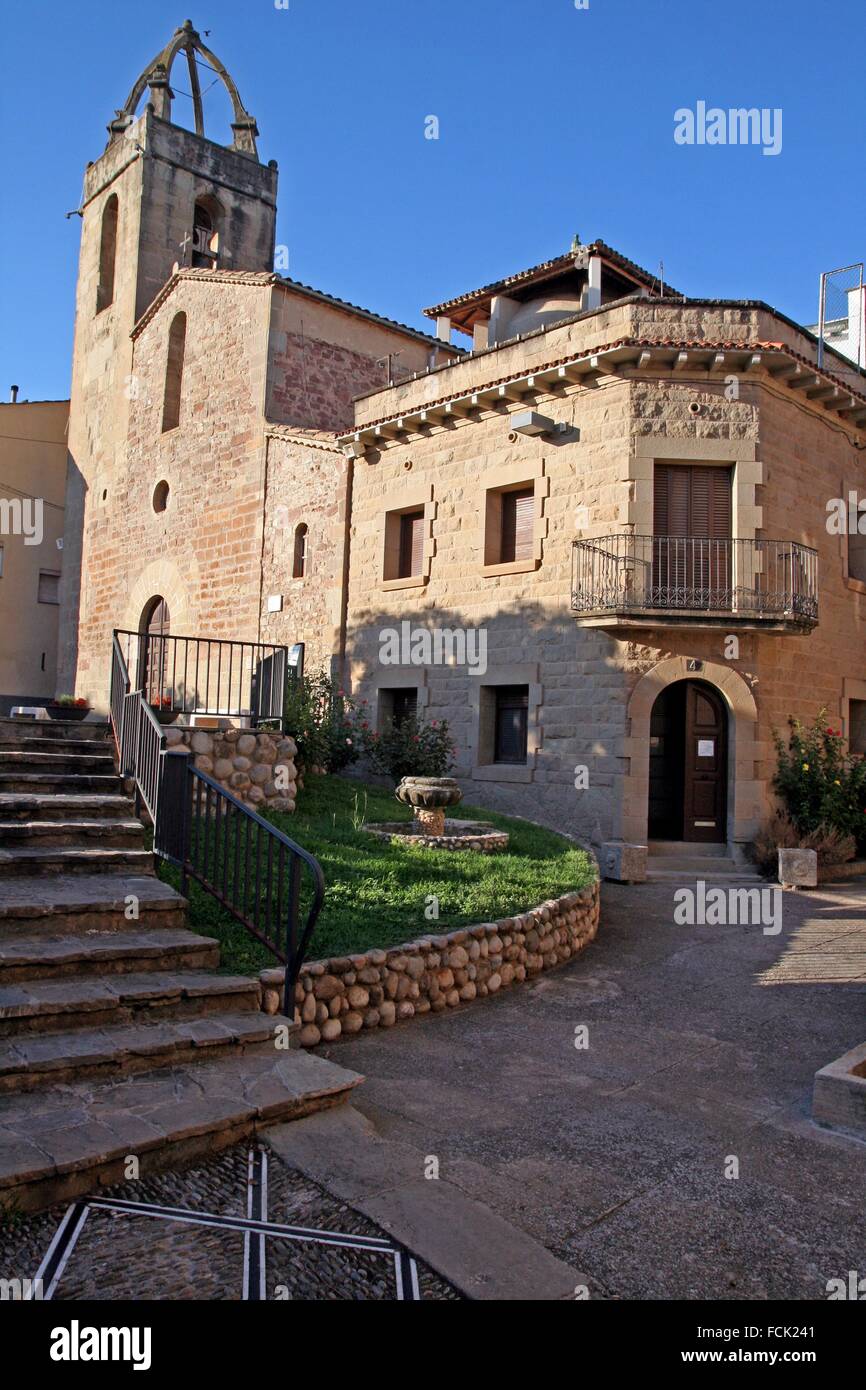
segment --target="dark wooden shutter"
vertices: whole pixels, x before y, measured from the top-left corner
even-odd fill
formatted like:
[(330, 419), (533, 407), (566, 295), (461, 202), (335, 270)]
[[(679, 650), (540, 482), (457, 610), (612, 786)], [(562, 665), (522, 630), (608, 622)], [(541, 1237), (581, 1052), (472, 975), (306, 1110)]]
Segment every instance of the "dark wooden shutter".
[(424, 512), (402, 514), (400, 521), (400, 539), (399, 578), (415, 576), (423, 574), (424, 520)]
[(654, 490), (654, 535), (730, 540), (731, 535), (731, 474), (730, 469), (700, 466), (658, 464), (655, 469)]
[(495, 694), (496, 704), (494, 762), (499, 763), (525, 763), (527, 752), (528, 686), (516, 687), (498, 687)]
[(531, 559), (533, 555), (534, 537), (534, 491), (532, 488), (502, 493), (502, 521), (500, 555), (500, 563)]
[(654, 473), (654, 536), (671, 539), (655, 541), (653, 548), (653, 584), (660, 606), (715, 607), (728, 603), (726, 595), (730, 585), (732, 508), (731, 496), (732, 476), (730, 469), (704, 466), (658, 464)]

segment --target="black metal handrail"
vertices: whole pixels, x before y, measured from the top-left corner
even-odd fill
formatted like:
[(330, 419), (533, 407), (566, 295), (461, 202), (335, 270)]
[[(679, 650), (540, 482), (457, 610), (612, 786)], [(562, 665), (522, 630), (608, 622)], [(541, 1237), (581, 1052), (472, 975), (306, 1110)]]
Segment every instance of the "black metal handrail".
[(113, 638), (112, 651), (110, 702), (111, 723), (117, 748), (119, 769), (122, 777), (135, 780), (137, 800), (144, 804), (152, 822), (156, 823), (161, 778), (160, 758), (166, 747), (165, 735), (149, 704), (141, 691), (131, 690), (128, 673), (116, 633)]
[(771, 622), (790, 621), (806, 626), (818, 621), (818, 552), (797, 542), (760, 539), (724, 539), (620, 534), (573, 542), (572, 608), (577, 614), (593, 615), (667, 612), (674, 616), (698, 613)]
[[(166, 737), (153, 711), (145, 689), (132, 689), (118, 631), (112, 643), (110, 716), (121, 776), (134, 780), (137, 800), (146, 807), (154, 827), (153, 852), (180, 869), (184, 894), (192, 877), (285, 966), (285, 1011), (291, 1019), (294, 1012), (294, 988), (324, 897), (324, 876), (316, 858), (243, 803), (214, 779), (196, 767), (186, 747), (166, 748)], [(305, 869), (310, 875), (310, 890), (303, 895), (301, 877)], [(306, 896), (304, 921), (301, 927), (302, 896)]]
[[(313, 855), (251, 809), (210, 776), (194, 766), (185, 750), (169, 750), (165, 758), (160, 813), (154, 840), (155, 852), (181, 870), (183, 893), (187, 892), (189, 877), (201, 885), (286, 967), (285, 1008), (291, 1018), (295, 983), (324, 899), (325, 884), (321, 867)], [(302, 895), (301, 875), (305, 869), (310, 875), (309, 893)], [(300, 927), (302, 896), (308, 897), (304, 922)]]
[(288, 669), (288, 647), (268, 643), (145, 632), (117, 629), (114, 633), (132, 688), (143, 693), (149, 706), (169, 712), (247, 718), (253, 726), (265, 721), (282, 721)]

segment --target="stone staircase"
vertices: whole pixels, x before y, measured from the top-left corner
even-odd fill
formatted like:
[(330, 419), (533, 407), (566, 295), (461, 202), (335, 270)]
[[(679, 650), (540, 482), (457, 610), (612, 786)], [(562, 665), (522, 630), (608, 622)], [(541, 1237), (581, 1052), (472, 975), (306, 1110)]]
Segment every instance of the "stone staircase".
[(262, 1014), (258, 980), (218, 973), (219, 943), (187, 930), (185, 899), (157, 878), (141, 823), (117, 773), (107, 724), (0, 720), (0, 1207), (33, 1210), (123, 1179), (135, 1157), (141, 1176), (237, 1141), (267, 1123), (291, 1119), (344, 1100), (361, 1077), (294, 1046), (294, 1027), (284, 1018)]
[(767, 884), (752, 864), (738, 862), (728, 854), (726, 845), (665, 841), (652, 841), (649, 846), (647, 882), (670, 882), (685, 885), (698, 880), (721, 884)]

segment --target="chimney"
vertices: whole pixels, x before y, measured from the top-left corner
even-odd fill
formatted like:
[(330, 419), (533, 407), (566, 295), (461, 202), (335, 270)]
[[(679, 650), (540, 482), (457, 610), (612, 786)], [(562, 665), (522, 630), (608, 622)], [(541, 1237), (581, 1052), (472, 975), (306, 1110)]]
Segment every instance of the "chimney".
[(19, 389), (18, 385), (13, 384), (10, 388), (10, 403), (16, 403), (17, 401), (18, 393)]

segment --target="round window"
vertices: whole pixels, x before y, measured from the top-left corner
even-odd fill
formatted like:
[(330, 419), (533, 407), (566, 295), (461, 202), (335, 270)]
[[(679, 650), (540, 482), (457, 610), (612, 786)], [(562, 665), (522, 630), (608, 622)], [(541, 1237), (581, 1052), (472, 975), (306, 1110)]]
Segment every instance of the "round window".
[(158, 513), (164, 512), (167, 508), (170, 490), (168, 482), (162, 479), (156, 486), (153, 493), (152, 503), (154, 511)]

